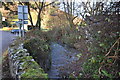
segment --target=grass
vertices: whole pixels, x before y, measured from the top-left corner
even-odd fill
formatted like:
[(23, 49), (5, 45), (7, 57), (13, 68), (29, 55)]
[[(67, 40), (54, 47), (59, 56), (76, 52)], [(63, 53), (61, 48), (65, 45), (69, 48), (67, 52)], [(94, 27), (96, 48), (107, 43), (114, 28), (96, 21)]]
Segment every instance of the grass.
[(0, 64), (2, 64), (2, 61), (6, 58), (8, 54), (8, 50), (4, 51), (6, 52), (3, 52), (2, 56), (0, 56)]
[(3, 56), (2, 54), (3, 58), (4, 59), (8, 54), (8, 50), (7, 49), (4, 53), (3, 51)]

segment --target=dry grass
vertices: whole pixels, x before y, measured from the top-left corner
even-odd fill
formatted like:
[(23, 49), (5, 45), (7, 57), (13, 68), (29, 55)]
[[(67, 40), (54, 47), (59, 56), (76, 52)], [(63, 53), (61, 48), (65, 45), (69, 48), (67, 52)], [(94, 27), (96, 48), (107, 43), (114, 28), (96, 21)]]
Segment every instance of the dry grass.
[(3, 55), (3, 60), (8, 54), (8, 50), (7, 50), (3, 53), (2, 57)]

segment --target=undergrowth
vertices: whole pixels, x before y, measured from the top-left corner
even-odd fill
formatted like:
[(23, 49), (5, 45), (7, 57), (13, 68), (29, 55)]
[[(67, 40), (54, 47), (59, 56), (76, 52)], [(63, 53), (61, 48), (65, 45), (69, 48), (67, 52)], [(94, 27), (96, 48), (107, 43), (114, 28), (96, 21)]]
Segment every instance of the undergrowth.
[(50, 46), (49, 42), (45, 33), (40, 31), (41, 30), (35, 30), (37, 31), (28, 32), (30, 33), (26, 34), (26, 37), (24, 41), (24, 48), (26, 48), (30, 54), (32, 57), (33, 55), (33, 57), (45, 71), (48, 71), (50, 68), (51, 61), (50, 63), (51, 59), (50, 58)]
[(119, 52), (120, 46), (120, 39), (119, 35), (120, 36), (119, 32), (117, 32), (113, 34), (115, 34), (115, 35), (111, 37), (112, 36), (106, 36), (103, 40), (102, 37), (104, 36), (100, 36), (100, 34), (95, 35), (94, 39), (97, 41), (96, 43), (91, 45), (90, 48), (91, 52), (92, 52), (88, 60), (86, 61), (88, 62), (84, 62), (83, 66), (84, 72), (83, 71), (84, 75), (82, 75), (82, 77), (91, 78), (99, 79), (102, 78), (110, 78), (108, 79), (118, 78), (120, 76), (120, 72), (119, 67), (120, 69), (119, 65), (120, 66), (119, 62), (119, 58), (120, 54), (119, 56), (120, 50)]

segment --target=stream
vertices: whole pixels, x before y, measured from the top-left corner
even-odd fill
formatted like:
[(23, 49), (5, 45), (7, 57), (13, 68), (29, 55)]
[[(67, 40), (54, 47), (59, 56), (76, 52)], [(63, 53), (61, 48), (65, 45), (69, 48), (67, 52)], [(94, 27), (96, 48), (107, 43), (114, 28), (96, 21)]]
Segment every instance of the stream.
[(74, 49), (68, 48), (69, 47), (64, 47), (61, 45), (57, 43), (51, 43), (51, 68), (48, 72), (49, 79), (50, 78), (62, 78), (60, 76), (60, 72), (61, 72), (59, 68), (62, 67), (68, 67), (65, 65), (70, 64), (70, 62), (77, 60), (79, 59), (75, 56), (79, 53), (79, 52)]

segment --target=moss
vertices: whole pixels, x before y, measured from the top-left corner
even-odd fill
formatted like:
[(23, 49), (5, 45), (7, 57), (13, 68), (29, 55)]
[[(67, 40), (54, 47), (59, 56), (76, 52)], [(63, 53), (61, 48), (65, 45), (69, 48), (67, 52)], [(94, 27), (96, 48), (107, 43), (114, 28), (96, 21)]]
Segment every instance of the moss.
[(24, 73), (20, 76), (24, 79), (27, 78), (35, 79), (36, 78), (48, 78), (48, 76), (45, 72), (44, 74), (43, 71), (40, 67), (39, 69), (29, 69)]
[(21, 60), (19, 61), (22, 62), (30, 61), (34, 58), (31, 56), (24, 56), (21, 58), (17, 60)]
[[(17, 64), (19, 67), (17, 71), (18, 71), (19, 74), (20, 72), (22, 79), (31, 78), (31, 79), (38, 78), (48, 78), (47, 72), (46, 74), (44, 71), (40, 66), (33, 58), (34, 57), (27, 55), (30, 53), (27, 53), (27, 50), (22, 48), (21, 46), (17, 47), (19, 46), (15, 46), (10, 48), (11, 51), (11, 55), (15, 61), (14, 60), (13, 64), (16, 63), (17, 63)], [(15, 64), (14, 66), (16, 66)]]
[(24, 64), (23, 62), (22, 67), (25, 69), (23, 70), (32, 69), (36, 69), (40, 67), (35, 61), (27, 61), (25, 62), (24, 60)]
[[(45, 65), (47, 65), (51, 62), (47, 63), (47, 61), (49, 58), (50, 53), (49, 55), (50, 49), (49, 44), (45, 41), (48, 41), (44, 38), (39, 38), (41, 39), (37, 38), (33, 38), (35, 39), (26, 40), (24, 43), (24, 48), (26, 48), (30, 54), (32, 57), (33, 55), (33, 57), (46, 72), (49, 68), (50, 66), (51, 65), (47, 66)], [(36, 31), (35, 34), (37, 33)]]
[(23, 58), (24, 62), (21, 66), (22, 66), (23, 69), (21, 70), (26, 71), (20, 76), (23, 78), (34, 78), (32, 79), (37, 78), (47, 78), (48, 76), (47, 75), (42, 68), (41, 69), (37, 62), (33, 61), (35, 60), (30, 60), (33, 58), (30, 56), (29, 57), (25, 57)]

